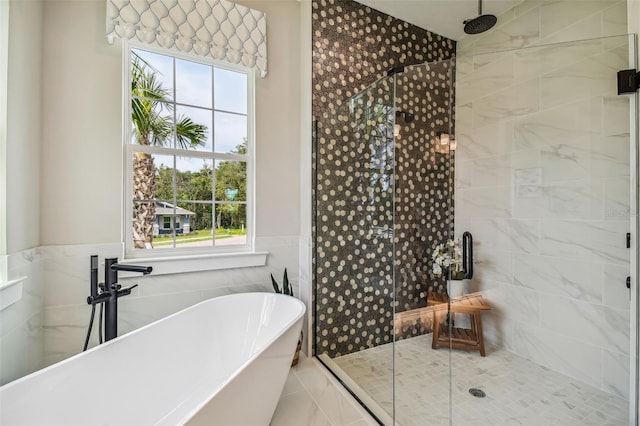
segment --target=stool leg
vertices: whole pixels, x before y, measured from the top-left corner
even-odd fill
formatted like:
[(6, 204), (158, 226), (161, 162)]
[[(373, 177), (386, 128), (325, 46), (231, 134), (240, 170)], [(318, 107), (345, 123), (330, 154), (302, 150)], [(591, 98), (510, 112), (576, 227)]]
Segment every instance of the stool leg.
[(471, 332), (477, 336), (476, 316), (476, 315), (477, 314), (470, 313), (469, 315), (471, 327)]
[(476, 332), (477, 334), (479, 346), (479, 350), (482, 357), (486, 356), (485, 355), (485, 350), (483, 336), (482, 324), (481, 315), (479, 312), (477, 315), (473, 315), (477, 318), (474, 322), (478, 321), (477, 322), (476, 326), (477, 328)]
[(437, 349), (437, 345), (439, 337), (440, 327), (440, 316), (438, 312), (434, 311), (433, 318), (433, 323), (432, 344), (432, 349)]

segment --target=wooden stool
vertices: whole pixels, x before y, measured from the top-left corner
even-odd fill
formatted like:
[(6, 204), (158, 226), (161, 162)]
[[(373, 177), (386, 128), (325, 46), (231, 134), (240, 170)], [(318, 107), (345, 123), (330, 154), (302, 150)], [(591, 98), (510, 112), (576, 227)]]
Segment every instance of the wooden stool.
[[(440, 347), (450, 347), (458, 349), (473, 350), (479, 350), (481, 356), (485, 356), (485, 352), (483, 336), (481, 315), (482, 311), (491, 309), (481, 294), (473, 294), (451, 299), (445, 294), (429, 292), (427, 296), (427, 304), (433, 307), (433, 333), (432, 348), (436, 349)], [(469, 315), (471, 325), (471, 329), (450, 327), (447, 323), (447, 314), (450, 313), (450, 318), (453, 318), (453, 314), (458, 313)]]

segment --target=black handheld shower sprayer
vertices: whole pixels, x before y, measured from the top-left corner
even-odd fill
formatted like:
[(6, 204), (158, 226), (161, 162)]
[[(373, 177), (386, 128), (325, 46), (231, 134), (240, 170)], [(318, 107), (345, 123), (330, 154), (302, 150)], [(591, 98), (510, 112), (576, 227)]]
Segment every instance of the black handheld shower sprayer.
[(137, 287), (137, 284), (129, 287), (123, 288), (118, 282), (118, 271), (124, 271), (140, 273), (147, 275), (152, 272), (152, 267), (123, 264), (119, 264), (117, 258), (106, 258), (104, 267), (105, 279), (105, 283), (98, 283), (98, 256), (93, 254), (90, 258), (90, 295), (87, 299), (87, 303), (92, 306), (90, 321), (83, 351), (87, 350), (95, 315), (95, 309), (96, 305), (100, 304), (99, 325), (99, 343), (102, 343), (102, 320), (104, 311), (104, 326), (105, 342), (117, 337), (117, 304), (118, 298), (126, 296), (130, 294), (133, 288)]

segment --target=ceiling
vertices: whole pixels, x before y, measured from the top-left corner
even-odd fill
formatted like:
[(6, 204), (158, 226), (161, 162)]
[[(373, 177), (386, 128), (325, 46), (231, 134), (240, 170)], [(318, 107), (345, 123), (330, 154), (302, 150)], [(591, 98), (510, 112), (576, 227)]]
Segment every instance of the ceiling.
[[(463, 30), (463, 21), (478, 16), (478, 2), (474, 0), (356, 0), (360, 3), (387, 14), (433, 32), (455, 40), (462, 38), (465, 34)], [(502, 13), (520, 3), (523, 0), (483, 0), (482, 14), (492, 14), (498, 16)]]

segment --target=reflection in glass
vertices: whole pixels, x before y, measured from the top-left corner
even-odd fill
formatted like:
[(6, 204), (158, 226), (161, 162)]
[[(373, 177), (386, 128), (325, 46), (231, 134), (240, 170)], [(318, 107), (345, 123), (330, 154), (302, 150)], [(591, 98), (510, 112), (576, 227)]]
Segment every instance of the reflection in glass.
[[(375, 415), (393, 425), (393, 338), (394, 290), (393, 286), (394, 192), (394, 78), (385, 78), (346, 102), (337, 110), (318, 120), (315, 138), (316, 166), (316, 272), (315, 350), (321, 360), (343, 381), (359, 384), (349, 388), (361, 399), (379, 401), (381, 409)], [(356, 369), (375, 379), (375, 384), (360, 383)], [(369, 362), (369, 356), (377, 362)]]

